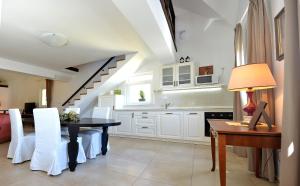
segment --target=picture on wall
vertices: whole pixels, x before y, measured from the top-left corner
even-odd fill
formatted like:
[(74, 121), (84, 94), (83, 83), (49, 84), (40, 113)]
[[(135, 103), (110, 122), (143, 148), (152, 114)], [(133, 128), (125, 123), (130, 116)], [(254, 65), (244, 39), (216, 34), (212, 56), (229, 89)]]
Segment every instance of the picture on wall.
[(275, 35), (276, 53), (276, 58), (279, 62), (280, 61), (284, 59), (284, 44), (285, 32), (284, 28), (285, 22), (285, 14), (284, 7), (276, 16), (274, 19), (275, 31)]

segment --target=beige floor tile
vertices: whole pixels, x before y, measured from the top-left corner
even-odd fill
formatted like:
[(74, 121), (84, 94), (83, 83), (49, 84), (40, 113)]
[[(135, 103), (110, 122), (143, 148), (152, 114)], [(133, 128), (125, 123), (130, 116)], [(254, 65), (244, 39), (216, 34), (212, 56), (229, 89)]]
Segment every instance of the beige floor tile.
[[(114, 137), (110, 137), (110, 141), (111, 149), (106, 156), (99, 156), (95, 159), (89, 160), (85, 163), (78, 166), (75, 172), (71, 172), (67, 169), (60, 176), (49, 176), (44, 172), (30, 170), (30, 162), (14, 165), (6, 157), (9, 143), (0, 144), (0, 185), (17, 186), (33, 186), (37, 185), (48, 186), (56, 185), (61, 186), (94, 186), (133, 186), (149, 186), (153, 185), (158, 186), (203, 186), (214, 186), (219, 185), (218, 156), (216, 151), (216, 172), (210, 172), (212, 164), (210, 146), (206, 145), (197, 145), (147, 140)], [(227, 185), (234, 186), (275, 186), (279, 184), (270, 183), (263, 179), (256, 178), (253, 173), (247, 171), (247, 159), (238, 157), (229, 150), (227, 150)]]
[(132, 186), (134, 182), (136, 179), (136, 177), (118, 173), (118, 172), (106, 170), (99, 170), (98, 172), (94, 172), (94, 174), (91, 174), (76, 184), (76, 186), (120, 186)]
[(144, 179), (141, 178), (139, 179), (135, 182), (133, 186), (172, 186), (172, 185), (164, 183), (163, 183), (156, 181)]
[(183, 186), (187, 186), (191, 184), (192, 172), (192, 166), (181, 163), (175, 163), (177, 162), (171, 163), (152, 162), (143, 173), (141, 177), (146, 179), (155, 180), (159, 181), (163, 183), (167, 183), (173, 185)]

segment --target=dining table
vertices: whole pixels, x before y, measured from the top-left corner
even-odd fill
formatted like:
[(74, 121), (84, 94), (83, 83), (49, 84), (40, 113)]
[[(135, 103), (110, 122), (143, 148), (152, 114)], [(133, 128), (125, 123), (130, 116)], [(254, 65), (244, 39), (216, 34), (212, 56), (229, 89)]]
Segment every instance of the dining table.
[[(60, 123), (62, 127), (67, 127), (68, 129), (69, 137), (70, 141), (68, 144), (68, 151), (69, 163), (68, 163), (70, 171), (74, 172), (77, 166), (77, 158), (79, 149), (79, 145), (77, 141), (78, 134), (80, 130), (80, 128), (102, 128), (102, 138), (101, 151), (102, 155), (106, 155), (107, 151), (107, 147), (109, 135), (108, 132), (108, 127), (117, 126), (122, 124), (120, 123), (122, 122), (111, 119), (91, 118), (81, 118), (80, 120), (74, 121), (65, 120), (61, 120)], [(22, 118), (23, 123), (30, 123), (34, 124), (34, 119), (32, 118)]]

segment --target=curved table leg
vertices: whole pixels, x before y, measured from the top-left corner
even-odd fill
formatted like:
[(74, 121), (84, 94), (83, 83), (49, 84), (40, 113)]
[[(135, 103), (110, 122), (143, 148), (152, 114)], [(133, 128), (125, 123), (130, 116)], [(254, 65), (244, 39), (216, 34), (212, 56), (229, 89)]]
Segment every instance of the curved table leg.
[(78, 134), (79, 130), (79, 127), (74, 125), (69, 125), (68, 128), (69, 135), (70, 141), (68, 144), (68, 148), (69, 164), (68, 163), (70, 171), (75, 171), (77, 164), (77, 160), (79, 145), (77, 141)]
[(210, 132), (211, 142), (211, 151), (212, 155), (211, 153), (212, 157), (212, 167), (211, 171), (215, 171), (215, 137), (212, 131)]
[(103, 127), (102, 138), (102, 148), (101, 146), (102, 155), (106, 155), (107, 151), (108, 139), (109, 135), (108, 134), (108, 127)]

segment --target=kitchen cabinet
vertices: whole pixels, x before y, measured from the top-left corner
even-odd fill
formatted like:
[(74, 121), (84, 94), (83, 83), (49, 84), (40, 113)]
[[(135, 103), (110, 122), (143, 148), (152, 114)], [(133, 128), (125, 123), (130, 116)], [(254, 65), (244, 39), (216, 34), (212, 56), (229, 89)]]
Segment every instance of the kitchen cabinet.
[(117, 121), (121, 121), (121, 125), (116, 127), (115, 130), (115, 134), (124, 134), (128, 135), (132, 134), (132, 126), (134, 115), (134, 113), (132, 112), (118, 112), (120, 113), (116, 113), (115, 118)]
[(121, 121), (121, 125), (114, 128), (113, 134), (122, 136), (122, 135), (130, 137), (147, 138), (163, 139), (165, 140), (169, 139), (172, 140), (189, 142), (209, 142), (210, 138), (205, 136), (205, 118), (209, 114), (217, 114), (223, 115), (227, 113), (232, 115), (232, 112), (206, 112), (203, 110), (162, 110), (154, 111), (139, 110), (135, 111), (114, 111), (114, 119)]
[(180, 112), (162, 112), (160, 115), (159, 119), (158, 136), (164, 138), (177, 139), (181, 139), (183, 136), (183, 130), (182, 113)]
[(191, 111), (193, 112), (185, 112), (184, 115), (184, 138), (185, 140), (189, 140), (200, 141), (204, 139), (204, 133), (205, 135), (204, 126), (204, 112), (195, 112)]
[(161, 87), (166, 89), (167, 88), (171, 88), (184, 87), (193, 86), (194, 84), (194, 74), (195, 70), (193, 62), (189, 62), (187, 63), (182, 63), (171, 65), (163, 66), (161, 72)]
[(141, 136), (155, 137), (157, 133), (157, 116), (159, 116), (154, 113), (144, 112), (135, 112), (134, 116), (133, 131), (134, 135)]

